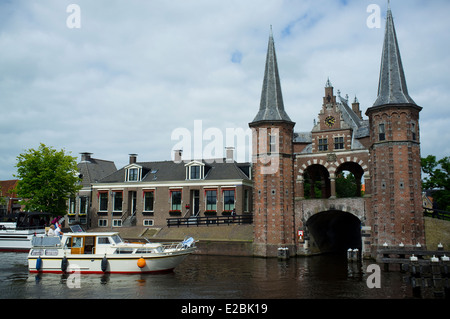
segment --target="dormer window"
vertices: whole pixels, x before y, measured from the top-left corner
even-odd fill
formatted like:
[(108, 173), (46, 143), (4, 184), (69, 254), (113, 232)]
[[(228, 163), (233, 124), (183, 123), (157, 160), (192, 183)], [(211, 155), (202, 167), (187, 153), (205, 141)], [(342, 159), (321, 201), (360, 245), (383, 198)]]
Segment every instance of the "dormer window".
[(185, 165), (186, 167), (186, 179), (189, 180), (197, 180), (204, 179), (205, 169), (204, 170), (205, 164), (202, 163), (197, 161), (193, 161)]
[(142, 177), (142, 167), (134, 164), (133, 164), (126, 167), (125, 168), (125, 181), (130, 182), (136, 182), (141, 181)]
[(190, 179), (200, 179), (200, 175), (201, 167), (197, 165), (193, 166), (191, 166), (190, 169)]
[(137, 181), (138, 179), (138, 170), (137, 168), (133, 168), (128, 170), (128, 180), (131, 181)]

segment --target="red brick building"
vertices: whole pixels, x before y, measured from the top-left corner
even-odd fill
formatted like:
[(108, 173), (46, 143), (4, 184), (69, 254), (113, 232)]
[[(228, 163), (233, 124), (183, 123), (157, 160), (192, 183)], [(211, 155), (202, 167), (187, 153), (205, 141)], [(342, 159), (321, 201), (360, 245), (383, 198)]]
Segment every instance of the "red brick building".
[(19, 203), (21, 199), (17, 197), (17, 195), (14, 191), (17, 185), (18, 180), (7, 180), (3, 181), (0, 181), (0, 216), (7, 218), (16, 213), (20, 211), (22, 207)]
[(419, 120), (420, 107), (409, 97), (391, 10), (388, 8), (377, 101), (365, 111), (368, 119), (363, 118), (359, 103), (356, 97), (350, 102), (348, 96), (342, 97), (339, 91), (335, 92), (330, 80), (326, 81), (322, 105), (318, 117), (318, 121), (311, 132), (294, 132), (295, 124), (289, 117), (284, 108), (273, 35), (270, 36), (259, 112), (250, 124), (253, 134), (253, 175), (254, 253), (259, 256), (276, 256), (279, 247), (287, 247), (292, 255), (344, 250), (357, 248), (366, 256), (376, 254), (377, 249), (385, 244), (412, 247), (418, 244), (425, 245), (421, 187)]
[(176, 151), (175, 160), (147, 162), (137, 161), (137, 154), (130, 154), (129, 164), (98, 180), (91, 183), (91, 226), (105, 228), (128, 226), (140, 226), (152, 228), (161, 228), (166, 226), (168, 218), (181, 218), (231, 215), (234, 210), (237, 215), (250, 214), (251, 210), (252, 183), (250, 177), (250, 163), (239, 163), (234, 160), (234, 152), (229, 150), (226, 158), (203, 160), (181, 159), (181, 151)]

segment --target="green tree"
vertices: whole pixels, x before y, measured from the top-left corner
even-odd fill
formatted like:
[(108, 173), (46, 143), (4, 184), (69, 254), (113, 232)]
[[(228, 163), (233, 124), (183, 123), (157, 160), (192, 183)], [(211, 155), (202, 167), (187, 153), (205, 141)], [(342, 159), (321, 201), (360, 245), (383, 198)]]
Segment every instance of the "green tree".
[(25, 209), (31, 211), (43, 211), (51, 213), (55, 215), (64, 215), (67, 211), (67, 201), (69, 197), (73, 196), (81, 189), (80, 180), (78, 176), (76, 158), (65, 154), (64, 150), (58, 151), (41, 143), (38, 149), (30, 149), (17, 157), (17, 174), (15, 175), (19, 180), (16, 189), (18, 196), (24, 199), (21, 204), (25, 205)]
[(345, 174), (341, 173), (336, 176), (335, 184), (336, 182), (336, 196), (339, 198), (353, 197), (357, 197), (361, 195), (358, 193), (358, 189), (355, 176), (351, 173)]
[(445, 157), (439, 160), (436, 160), (436, 156), (430, 155), (425, 158), (421, 158), (421, 162), (422, 170), (425, 175), (422, 182), (423, 189), (433, 189), (433, 199), (436, 204), (437, 208), (443, 210), (450, 211), (450, 157)]

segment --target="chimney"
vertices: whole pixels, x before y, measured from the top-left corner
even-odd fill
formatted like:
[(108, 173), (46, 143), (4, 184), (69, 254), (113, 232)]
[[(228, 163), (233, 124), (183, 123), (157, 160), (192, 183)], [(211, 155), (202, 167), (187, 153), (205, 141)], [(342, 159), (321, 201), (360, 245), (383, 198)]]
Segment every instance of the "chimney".
[(81, 162), (86, 162), (91, 160), (91, 155), (93, 154), (88, 152), (79, 153), (81, 154)]
[(181, 163), (182, 159), (182, 152), (184, 151), (180, 150), (175, 150), (174, 153), (174, 162), (178, 164), (179, 163)]
[(129, 154), (129, 164), (133, 164), (136, 163), (137, 158), (137, 154)]
[(226, 147), (226, 163), (234, 163), (234, 147)]
[(362, 120), (362, 114), (360, 110), (360, 104), (356, 96), (355, 97), (354, 102), (352, 104), (352, 109), (355, 114)]

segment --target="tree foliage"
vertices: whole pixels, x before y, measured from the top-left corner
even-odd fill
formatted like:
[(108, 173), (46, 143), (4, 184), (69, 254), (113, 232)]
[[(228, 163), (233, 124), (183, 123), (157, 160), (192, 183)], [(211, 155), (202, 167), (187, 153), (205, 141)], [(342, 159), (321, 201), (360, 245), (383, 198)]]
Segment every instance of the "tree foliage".
[(421, 159), (422, 170), (425, 175), (422, 182), (423, 189), (428, 189), (433, 190), (433, 199), (436, 204), (437, 208), (443, 210), (450, 211), (450, 157), (445, 157), (439, 160), (436, 160), (436, 156), (430, 155), (425, 158)]
[(355, 176), (351, 173), (345, 174), (341, 173), (336, 176), (336, 196), (339, 198), (353, 197), (357, 197), (360, 196), (360, 192), (358, 189), (358, 184), (357, 184)]
[(38, 149), (30, 149), (17, 157), (17, 174), (15, 175), (19, 180), (16, 188), (16, 192), (18, 196), (24, 199), (21, 204), (25, 205), (25, 209), (29, 211), (43, 211), (51, 213), (55, 215), (64, 215), (67, 211), (67, 201), (69, 197), (73, 196), (81, 189), (80, 180), (78, 176), (76, 158), (65, 154), (64, 150), (58, 151), (41, 143)]

